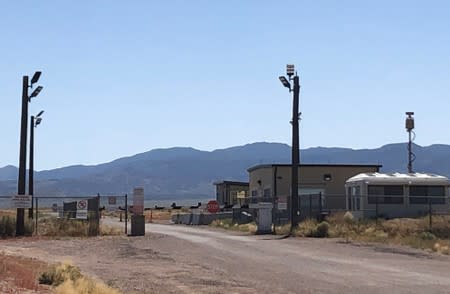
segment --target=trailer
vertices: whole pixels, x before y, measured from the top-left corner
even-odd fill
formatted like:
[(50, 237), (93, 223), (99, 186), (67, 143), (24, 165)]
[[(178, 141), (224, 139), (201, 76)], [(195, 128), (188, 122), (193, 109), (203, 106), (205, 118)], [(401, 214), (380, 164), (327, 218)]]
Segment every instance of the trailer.
[(449, 194), (450, 182), (448, 178), (440, 175), (425, 173), (379, 173), (361, 173), (347, 180), (345, 185), (346, 189), (346, 209), (352, 212), (356, 218), (370, 218), (379, 217), (388, 218), (411, 217), (417, 217), (426, 215), (435, 211), (442, 213), (449, 213)]

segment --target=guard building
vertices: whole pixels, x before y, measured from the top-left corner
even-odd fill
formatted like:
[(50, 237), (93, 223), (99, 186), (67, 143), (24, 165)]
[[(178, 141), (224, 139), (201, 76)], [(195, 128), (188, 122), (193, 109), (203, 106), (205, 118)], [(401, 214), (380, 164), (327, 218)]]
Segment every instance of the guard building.
[[(363, 173), (372, 173), (379, 172), (381, 165), (369, 164), (302, 164), (298, 167), (300, 207), (304, 207), (313, 206), (330, 211), (346, 209), (346, 194), (345, 185), (347, 180), (356, 175)], [(291, 195), (291, 164), (266, 164), (254, 166), (248, 169), (249, 175), (249, 195), (247, 203), (267, 202), (271, 202), (275, 204), (279, 210), (286, 209)], [(314, 194), (314, 199), (310, 196)]]
[(239, 205), (243, 205), (248, 197), (249, 193), (249, 182), (227, 181), (219, 181), (213, 183), (216, 187), (216, 199), (219, 204), (225, 206)]

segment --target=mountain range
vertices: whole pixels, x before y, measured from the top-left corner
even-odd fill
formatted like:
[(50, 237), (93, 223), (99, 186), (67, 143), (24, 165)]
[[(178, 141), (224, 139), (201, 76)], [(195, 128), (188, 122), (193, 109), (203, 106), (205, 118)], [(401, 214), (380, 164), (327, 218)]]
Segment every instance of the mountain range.
[[(188, 198), (211, 198), (214, 194), (213, 182), (225, 179), (229, 180), (248, 181), (247, 168), (258, 164), (277, 163), (290, 163), (291, 157), (291, 147), (287, 144), (262, 142), (211, 151), (202, 151), (191, 148), (178, 147), (166, 149), (157, 149), (97, 165), (76, 165), (50, 170), (35, 172), (35, 195), (48, 196), (80, 196), (96, 194), (123, 194), (128, 193), (136, 186), (144, 186), (146, 198), (163, 199)], [(366, 149), (332, 148), (318, 147), (301, 150), (300, 154), (302, 163), (340, 164), (381, 164), (384, 172), (406, 171), (407, 161), (407, 145), (403, 143), (385, 145), (375, 149)], [(415, 171), (434, 173), (450, 177), (450, 145), (438, 144), (424, 147), (417, 145), (412, 146), (416, 159), (413, 165)], [(6, 166), (0, 169), (0, 195), (11, 195), (16, 193), (18, 168), (13, 166)]]

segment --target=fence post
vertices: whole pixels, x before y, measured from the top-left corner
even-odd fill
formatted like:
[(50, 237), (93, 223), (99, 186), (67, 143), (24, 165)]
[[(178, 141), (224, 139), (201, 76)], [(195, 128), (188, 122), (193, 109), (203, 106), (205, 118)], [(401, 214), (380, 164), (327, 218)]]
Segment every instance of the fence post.
[(322, 221), (322, 192), (319, 192), (319, 206), (318, 204), (319, 210), (319, 221)]
[(125, 194), (125, 233), (127, 236), (127, 227), (128, 215), (128, 211), (127, 194)]
[(35, 220), (35, 235), (38, 235), (38, 198), (36, 197), (34, 197), (35, 201), (35, 217), (36, 215)]
[(378, 196), (380, 195), (375, 195), (376, 201), (375, 213), (376, 215), (375, 214), (376, 220), (376, 225), (378, 225)]
[(428, 196), (428, 206), (429, 206), (428, 208), (429, 212), (428, 210), (429, 216), (429, 230), (431, 233), (432, 229), (432, 209), (431, 200), (431, 196)]
[(311, 220), (312, 216), (312, 194), (309, 194), (309, 217)]
[(97, 218), (97, 235), (101, 234), (100, 233), (100, 220), (101, 216), (100, 205), (100, 200), (101, 198), (99, 192), (97, 195), (97, 212), (96, 210)]

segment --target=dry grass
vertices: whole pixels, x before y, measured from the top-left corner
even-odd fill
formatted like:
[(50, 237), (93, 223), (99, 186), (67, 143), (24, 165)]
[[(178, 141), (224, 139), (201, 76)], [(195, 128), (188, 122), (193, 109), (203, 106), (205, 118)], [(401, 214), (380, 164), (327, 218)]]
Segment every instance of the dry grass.
[[(39, 226), (39, 234), (44, 236), (53, 237), (86, 237), (96, 235), (92, 233), (97, 231), (97, 223), (88, 221), (67, 219), (47, 218), (41, 220)], [(98, 229), (99, 234), (103, 236), (108, 235), (118, 235), (123, 234), (122, 230), (118, 228), (109, 226), (102, 223)]]
[(146, 210), (145, 212), (144, 210), (145, 222), (162, 222), (171, 220), (172, 214), (174, 214), (176, 213), (171, 210)]
[(104, 224), (100, 224), (100, 235), (103, 236), (113, 236), (120, 235), (124, 234), (124, 230), (113, 226), (109, 226)]
[[(4, 238), (7, 237), (13, 237), (15, 236), (16, 224), (16, 220), (15, 216), (9, 214), (5, 214), (1, 216), (0, 217), (0, 237)], [(24, 226), (26, 236), (30, 236), (32, 235), (34, 230), (34, 226), (33, 221), (27, 218), (25, 218), (25, 228)]]
[(211, 224), (211, 226), (226, 229), (243, 232), (247, 232), (252, 234), (256, 233), (257, 229), (257, 227), (255, 223), (254, 222), (246, 224), (240, 224), (234, 223), (233, 224), (232, 219), (225, 219), (221, 220), (214, 220)]
[(0, 279), (3, 283), (0, 284), (0, 293), (20, 293), (25, 292), (28, 290), (45, 293), (48, 287), (39, 285), (38, 280), (39, 274), (49, 268), (46, 264), (35, 259), (31, 259), (7, 255), (0, 253)]
[(41, 274), (39, 280), (41, 283), (51, 285), (56, 287), (54, 292), (58, 294), (74, 294), (78, 293), (93, 294), (119, 294), (119, 291), (108, 286), (103, 283), (84, 276), (81, 273), (79, 269), (68, 262), (56, 265)]
[(366, 242), (378, 242), (392, 244), (405, 245), (420, 249), (431, 250), (445, 254), (450, 254), (450, 216), (433, 216), (433, 223), (431, 231), (429, 228), (428, 217), (414, 219), (408, 218), (403, 218), (387, 220), (366, 220), (346, 222), (343, 214), (336, 214), (326, 218), (330, 225), (330, 237), (343, 237), (348, 240), (352, 240)]

